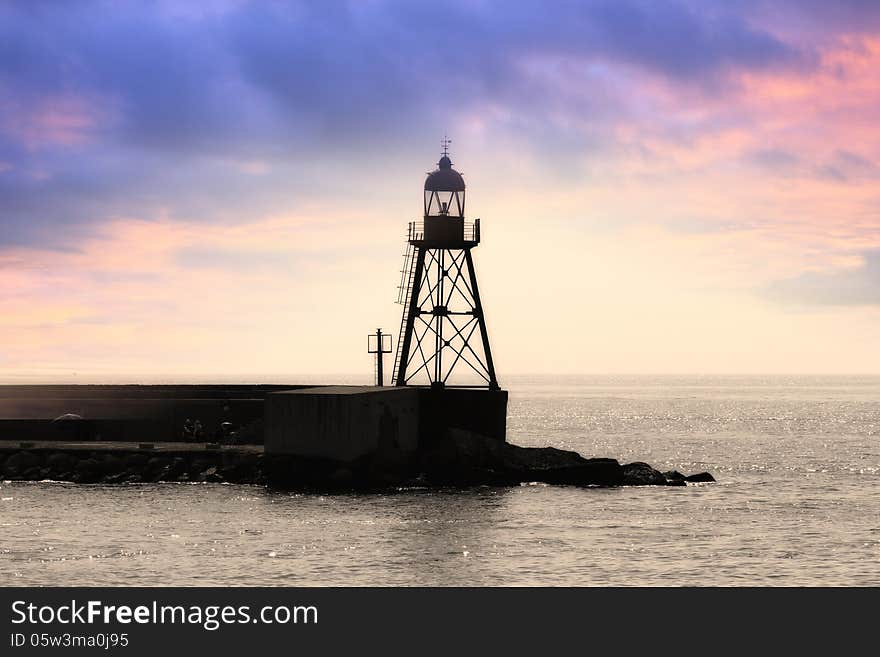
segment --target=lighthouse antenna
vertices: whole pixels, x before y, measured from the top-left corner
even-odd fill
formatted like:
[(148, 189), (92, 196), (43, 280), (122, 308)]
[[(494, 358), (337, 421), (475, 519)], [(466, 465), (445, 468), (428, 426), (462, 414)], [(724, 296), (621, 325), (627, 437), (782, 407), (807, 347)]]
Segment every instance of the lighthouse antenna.
[(441, 141), (441, 145), (443, 150), (442, 155), (448, 157), (448, 148), (452, 141), (444, 133), (444, 137)]

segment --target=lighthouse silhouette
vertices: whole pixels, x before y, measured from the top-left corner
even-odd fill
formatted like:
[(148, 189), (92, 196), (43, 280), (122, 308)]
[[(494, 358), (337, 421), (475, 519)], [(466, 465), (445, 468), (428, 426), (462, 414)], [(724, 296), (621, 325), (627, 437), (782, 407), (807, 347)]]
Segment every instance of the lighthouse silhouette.
[(480, 242), (480, 219), (468, 223), (465, 218), (465, 183), (461, 174), (453, 168), (448, 149), (450, 140), (443, 138), (442, 153), (436, 170), (428, 174), (424, 187), (424, 217), (422, 222), (409, 222), (407, 234), (407, 247), (398, 298), (403, 310), (393, 372), (394, 386), (427, 385), (435, 389), (450, 387), (487, 387), (491, 390), (499, 390), (473, 259), (472, 251)]
[(268, 478), (273, 485), (302, 484), (302, 476), (322, 478), (320, 463), (359, 464), (347, 470), (349, 477), (357, 470), (362, 481), (393, 481), (417, 467), (448, 478), (449, 459), (457, 463), (457, 448), (481, 453), (487, 439), (506, 442), (508, 392), (498, 385), (472, 253), (481, 240), (479, 219), (467, 223), (465, 216), (465, 182), (449, 158), (448, 141), (445, 137), (437, 169), (427, 175), (424, 187), (424, 220), (409, 223), (398, 300), (403, 306), (393, 372), (393, 386), (384, 387), (382, 355), (391, 351), (387, 333), (379, 329), (368, 337), (368, 351), (377, 355), (375, 386), (327, 386), (307, 387), (270, 394), (266, 402), (266, 454), (270, 456)]

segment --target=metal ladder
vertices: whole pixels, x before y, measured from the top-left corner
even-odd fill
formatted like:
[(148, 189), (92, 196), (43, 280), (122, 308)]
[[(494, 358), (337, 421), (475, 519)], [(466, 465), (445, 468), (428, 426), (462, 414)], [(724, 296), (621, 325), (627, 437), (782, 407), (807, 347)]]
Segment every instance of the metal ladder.
[(396, 385), (398, 373), (398, 368), (402, 366), (400, 361), (403, 341), (403, 333), (406, 327), (415, 273), (415, 261), (414, 254), (415, 250), (412, 244), (408, 240), (406, 253), (404, 255), (404, 265), (401, 271), (401, 282), (398, 288), (398, 296), (397, 303), (403, 305), (402, 317), (398, 335), (397, 346), (395, 352), (395, 358), (392, 373), (391, 385)]

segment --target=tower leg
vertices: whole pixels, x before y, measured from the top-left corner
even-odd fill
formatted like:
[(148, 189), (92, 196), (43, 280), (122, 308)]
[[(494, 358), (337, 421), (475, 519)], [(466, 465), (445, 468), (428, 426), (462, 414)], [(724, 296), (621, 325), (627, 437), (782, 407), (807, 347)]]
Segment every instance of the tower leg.
[[(442, 362), (444, 344), (443, 329), (444, 319), (441, 315), (436, 315), (431, 319), (434, 326), (435, 340), (434, 373), (432, 387), (439, 388), (444, 388)], [(444, 305), (445, 293), (444, 285), (445, 281), (444, 265), (445, 261), (446, 251), (441, 249), (435, 250), (436, 262), (436, 279), (437, 284), (436, 297), (432, 304), (436, 307)]]
[(467, 249), (465, 255), (472, 291), (475, 308), (474, 312), (480, 324), (480, 330), (486, 364), (489, 375), (489, 388), (495, 390), (500, 389), (497, 380), (483, 310), (472, 256), (471, 249)]

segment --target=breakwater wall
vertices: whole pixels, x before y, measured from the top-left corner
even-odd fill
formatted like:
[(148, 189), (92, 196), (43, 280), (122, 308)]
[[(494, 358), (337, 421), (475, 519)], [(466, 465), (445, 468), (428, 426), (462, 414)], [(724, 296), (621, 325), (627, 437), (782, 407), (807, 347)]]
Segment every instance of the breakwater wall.
[(73, 441), (180, 441), (201, 442), (217, 440), (239, 444), (263, 444), (264, 399), (272, 392), (310, 387), (305, 385), (273, 384), (197, 384), (189, 385), (0, 385), (0, 440)]
[(84, 483), (199, 482), (265, 484), (278, 488), (308, 490), (372, 490), (398, 487), (508, 485), (530, 482), (582, 486), (671, 485), (715, 481), (708, 473), (686, 476), (676, 471), (660, 472), (644, 462), (621, 464), (613, 458), (586, 458), (576, 453), (552, 448), (526, 448), (506, 443), (506, 391), (320, 386), (202, 386), (0, 386), (0, 469), (1, 478), (16, 480), (57, 480)]
[(45, 480), (66, 481), (82, 484), (125, 484), (159, 482), (197, 482), (265, 485), (288, 490), (323, 491), (368, 491), (410, 487), (463, 487), (484, 485), (511, 486), (526, 482), (593, 487), (642, 486), (677, 486), (715, 481), (708, 472), (687, 476), (675, 471), (661, 472), (642, 462), (623, 464), (611, 458), (586, 458), (574, 452), (551, 448), (526, 448), (459, 430), (451, 430), (445, 439), (405, 455), (396, 450), (378, 452), (347, 462), (324, 458), (265, 454), (262, 446), (223, 446), (215, 444), (71, 443), (52, 441), (39, 443), (0, 441), (0, 475), (3, 479), (33, 481)]

